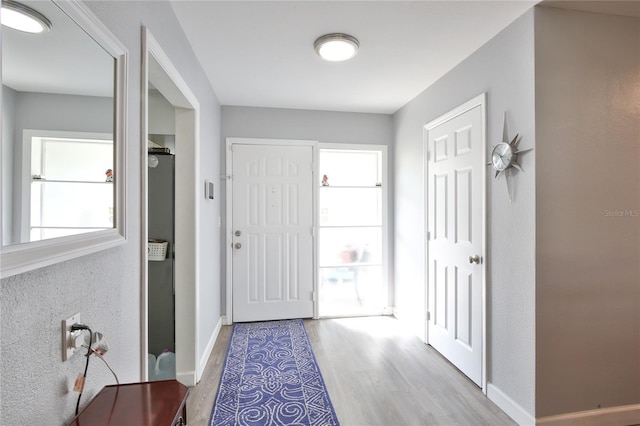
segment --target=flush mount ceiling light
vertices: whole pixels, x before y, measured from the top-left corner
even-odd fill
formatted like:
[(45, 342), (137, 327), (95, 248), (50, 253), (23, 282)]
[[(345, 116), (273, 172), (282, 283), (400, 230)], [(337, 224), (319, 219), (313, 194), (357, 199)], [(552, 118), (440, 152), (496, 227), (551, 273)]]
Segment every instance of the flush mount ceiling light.
[(352, 58), (358, 53), (359, 43), (356, 38), (346, 34), (340, 33), (332, 33), (319, 37), (314, 43), (314, 47), (317, 54), (322, 58), (328, 61), (344, 61)]
[(2, 0), (1, 17), (1, 24), (17, 30), (29, 33), (39, 34), (48, 32), (51, 28), (51, 24), (49, 20), (41, 14), (34, 10), (20, 3), (10, 0)]

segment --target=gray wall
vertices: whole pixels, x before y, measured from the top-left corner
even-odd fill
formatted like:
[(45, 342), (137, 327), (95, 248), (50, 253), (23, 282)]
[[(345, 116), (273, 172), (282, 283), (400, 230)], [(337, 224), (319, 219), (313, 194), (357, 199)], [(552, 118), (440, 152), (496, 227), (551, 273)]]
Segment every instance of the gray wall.
[[(2, 280), (0, 284), (0, 388), (2, 424), (66, 424), (73, 416), (77, 394), (71, 391), (76, 375), (84, 369), (82, 357), (77, 356), (65, 363), (61, 362), (60, 334), (61, 320), (76, 312), (82, 312), (83, 320), (105, 335), (111, 347), (106, 357), (123, 382), (132, 382), (140, 380), (140, 233), (140, 127), (141, 25), (147, 25), (200, 102), (201, 110), (201, 180), (214, 178), (220, 175), (220, 106), (168, 2), (127, 2), (94, 1), (86, 3), (129, 50), (127, 192), (128, 239), (125, 245)], [(216, 218), (220, 216), (220, 198), (200, 205), (200, 281), (198, 314), (200, 346), (196, 350), (197, 356), (201, 355), (220, 317), (220, 235)], [(83, 398), (83, 406), (103, 386), (114, 383), (113, 376), (95, 359), (91, 364)]]
[(112, 98), (52, 94), (24, 92), (18, 92), (16, 111), (16, 137), (21, 139), (23, 129), (111, 133), (113, 125), (113, 102)]
[[(423, 174), (423, 125), (483, 92), (488, 93), (487, 118), (487, 152), (502, 139), (503, 114), (506, 110), (510, 135), (521, 134), (521, 149), (535, 148), (533, 11), (529, 11), (394, 115), (395, 134), (395, 279), (397, 316), (411, 326), (416, 334), (425, 336), (425, 244), (424, 240), (425, 208)], [(488, 252), (484, 255), (487, 266), (487, 342), (489, 397), (501, 392), (514, 401), (526, 416), (532, 417), (535, 407), (535, 204), (535, 153), (522, 156), (523, 173), (516, 173), (513, 180), (514, 200), (509, 202), (504, 178), (494, 179), (489, 168), (487, 174), (488, 210)]]
[(2, 90), (2, 132), (0, 144), (2, 160), (2, 168), (1, 172), (2, 186), (2, 239), (0, 243), (3, 244), (13, 241), (14, 235), (12, 224), (13, 224), (13, 209), (14, 203), (13, 199), (14, 171), (14, 155), (15, 149), (14, 145), (15, 135), (15, 109), (17, 92), (3, 85)]
[(163, 95), (156, 89), (151, 89), (148, 94), (148, 120), (149, 134), (175, 135), (175, 109)]
[(536, 11), (536, 159), (539, 172), (536, 176), (536, 254), (537, 258), (536, 325), (536, 415), (540, 417), (564, 413), (640, 403), (640, 211), (640, 19), (538, 7)]
[(393, 136), (392, 127), (392, 116), (384, 114), (375, 114), (268, 108), (226, 106), (222, 107), (222, 134), (224, 138), (231, 137), (263, 138), (274, 139), (302, 139), (317, 140), (321, 142), (391, 145)]
[[(223, 141), (228, 137), (279, 139), (314, 140), (327, 143), (366, 144), (385, 145), (389, 147), (388, 153), (390, 201), (393, 197), (393, 152), (392, 148), (393, 134), (393, 121), (391, 115), (383, 114), (336, 112), (309, 110), (228, 106), (222, 106), (222, 131)], [(225, 189), (221, 184), (220, 196), (223, 200), (226, 195)], [(221, 155), (223, 159), (226, 154), (226, 146), (221, 146)], [(390, 210), (389, 227), (393, 225), (393, 212)], [(222, 291), (223, 301), (225, 296), (225, 287)], [(223, 249), (223, 262), (226, 255)], [(389, 257), (393, 256), (392, 249)], [(394, 265), (389, 265), (391, 270)]]

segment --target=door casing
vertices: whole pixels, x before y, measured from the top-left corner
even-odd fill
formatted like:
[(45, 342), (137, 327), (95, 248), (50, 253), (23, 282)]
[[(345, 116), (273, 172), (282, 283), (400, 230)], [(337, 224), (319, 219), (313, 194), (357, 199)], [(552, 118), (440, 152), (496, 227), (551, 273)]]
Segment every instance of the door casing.
[[(487, 156), (486, 133), (487, 129), (486, 116), (487, 93), (483, 93), (446, 113), (425, 125), (423, 131), (423, 169), (424, 207), (424, 247), (426, 256), (424, 282), (425, 295), (424, 306), (424, 321), (425, 327), (424, 342), (429, 343), (429, 331), (426, 317), (429, 305), (429, 274), (428, 268), (430, 264), (428, 226), (428, 208), (427, 204), (428, 196), (428, 143), (429, 131), (450, 120), (474, 108), (480, 106), (482, 113), (482, 132), (481, 140), (482, 164), (487, 164)], [(483, 167), (481, 176), (482, 182), (482, 236), (483, 242), (481, 255), (483, 259), (480, 265), (482, 269), (482, 316), (481, 320), (482, 326), (482, 376), (481, 381), (482, 391), (486, 396), (487, 388), (487, 335), (486, 331), (487, 303), (487, 258), (487, 212), (486, 167)]]
[(147, 178), (148, 156), (148, 84), (151, 79), (159, 89), (162, 85), (163, 94), (175, 108), (176, 138), (180, 153), (176, 157), (175, 173), (176, 205), (181, 205), (181, 215), (175, 215), (175, 245), (181, 250), (175, 261), (175, 297), (176, 379), (187, 386), (194, 386), (200, 379), (204, 368), (197, 360), (201, 345), (198, 341), (198, 299), (199, 277), (199, 235), (200, 187), (198, 183), (200, 174), (199, 160), (200, 140), (200, 106), (197, 99), (160, 45), (146, 27), (142, 27), (142, 44), (143, 60), (141, 90), (142, 115), (141, 120), (141, 214), (140, 218), (141, 228), (140, 242), (141, 258), (141, 290), (140, 294), (141, 314), (141, 377), (146, 380), (148, 371), (148, 298), (147, 245), (148, 237), (147, 210), (148, 186)]

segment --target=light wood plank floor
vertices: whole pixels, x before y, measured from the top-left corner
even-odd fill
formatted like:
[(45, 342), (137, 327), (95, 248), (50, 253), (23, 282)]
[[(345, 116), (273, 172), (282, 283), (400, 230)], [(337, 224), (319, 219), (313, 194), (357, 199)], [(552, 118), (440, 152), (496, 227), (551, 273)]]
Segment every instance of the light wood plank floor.
[[(305, 325), (339, 420), (343, 426), (448, 425), (515, 425), (513, 421), (482, 394), (481, 390), (434, 350), (415, 337), (404, 332), (399, 322), (391, 317), (369, 317), (363, 318), (305, 320)], [(192, 389), (187, 404), (189, 426), (203, 426), (208, 424), (232, 328), (223, 326), (200, 383)]]

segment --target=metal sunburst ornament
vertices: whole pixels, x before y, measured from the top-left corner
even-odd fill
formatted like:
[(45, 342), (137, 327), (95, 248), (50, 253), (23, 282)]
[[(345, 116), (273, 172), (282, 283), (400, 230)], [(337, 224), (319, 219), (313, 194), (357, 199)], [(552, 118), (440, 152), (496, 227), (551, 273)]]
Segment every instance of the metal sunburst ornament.
[(498, 178), (501, 173), (504, 173), (507, 186), (507, 190), (510, 202), (512, 201), (511, 192), (512, 194), (510, 178), (512, 168), (523, 171), (522, 167), (518, 162), (519, 156), (534, 149), (518, 150), (518, 145), (520, 141), (519, 134), (517, 134), (510, 142), (508, 137), (507, 128), (506, 111), (504, 117), (502, 142), (493, 147), (493, 150), (491, 156), (491, 162), (487, 164), (493, 166), (496, 171), (495, 178)]

